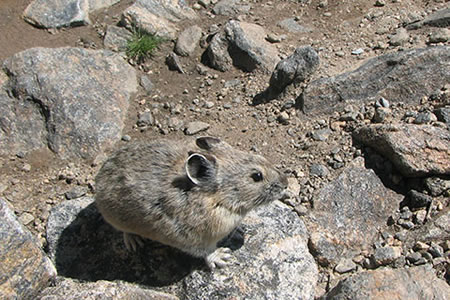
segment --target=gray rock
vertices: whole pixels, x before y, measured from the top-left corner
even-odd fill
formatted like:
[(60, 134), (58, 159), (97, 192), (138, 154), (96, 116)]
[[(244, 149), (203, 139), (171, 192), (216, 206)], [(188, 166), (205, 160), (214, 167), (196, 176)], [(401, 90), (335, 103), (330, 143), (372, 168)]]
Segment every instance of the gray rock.
[(240, 14), (244, 14), (249, 12), (251, 7), (246, 1), (238, 0), (221, 0), (214, 6), (213, 10), (212, 10), (214, 14), (218, 15), (227, 16), (232, 16)]
[(93, 158), (120, 139), (130, 99), (137, 89), (136, 71), (119, 56), (109, 51), (96, 51), (77, 48), (32, 48), (16, 54), (5, 61), (3, 67), (9, 75), (8, 90), (17, 98), (10, 98), (0, 93), (0, 100), (3, 108), (0, 113), (2, 119), (0, 137), (3, 142), (0, 145), (0, 153), (16, 153), (20, 150), (25, 152), (40, 148), (47, 144), (49, 148), (63, 158)]
[(155, 123), (154, 117), (150, 111), (145, 111), (140, 113), (139, 114), (137, 125), (140, 127), (145, 127), (154, 125)]
[(194, 121), (187, 124), (185, 130), (185, 134), (189, 135), (193, 135), (202, 131), (204, 131), (210, 128), (210, 125), (207, 123), (199, 121)]
[(404, 176), (411, 177), (415, 177), (427, 175), (450, 174), (450, 154), (447, 149), (450, 149), (450, 132), (444, 129), (428, 125), (424, 125), (402, 124), (404, 125), (372, 125), (360, 127), (353, 132), (353, 137), (364, 144), (373, 148), (391, 161)]
[(275, 66), (279, 61), (277, 49), (265, 40), (266, 33), (263, 28), (259, 25), (231, 20), (224, 27), (224, 31), (218, 33), (213, 37), (211, 42), (206, 51), (210, 66), (216, 69), (223, 71), (229, 70), (233, 65), (245, 71), (250, 72), (256, 69), (260, 69), (266, 72), (272, 72)]
[(347, 166), (338, 178), (323, 187), (313, 199), (313, 209), (307, 219), (307, 227), (312, 234), (309, 242), (310, 250), (321, 265), (329, 265), (334, 266), (343, 258), (351, 259), (362, 251), (370, 250), (378, 235), (378, 231), (386, 227), (386, 220), (397, 208), (403, 197), (386, 188), (373, 170), (364, 168), (364, 160), (360, 157)]
[(148, 240), (144, 240), (144, 246), (133, 253), (126, 250), (122, 240), (122, 234), (113, 229), (102, 220), (91, 198), (81, 198), (64, 202), (52, 210), (48, 221), (47, 234), (50, 255), (56, 263), (59, 275), (85, 281), (116, 280), (131, 282), (150, 287), (155, 287), (164, 292), (176, 293), (181, 299), (212, 299), (217, 295), (231, 295), (235, 297), (256, 299), (264, 296), (268, 299), (279, 299), (280, 295), (287, 299), (296, 296), (306, 299), (313, 299), (318, 275), (317, 267), (306, 246), (307, 233), (304, 225), (294, 212), (279, 201), (248, 215), (239, 230), (223, 241), (221, 245), (232, 249), (235, 263), (223, 270), (208, 271), (202, 260), (194, 258), (175, 249)]
[(444, 43), (450, 40), (450, 30), (446, 28), (441, 28), (432, 32), (429, 37), (428, 42), (428, 43), (432, 44), (437, 43)]
[(121, 0), (33, 0), (28, 6), (24, 12), (23, 16), (25, 21), (38, 27), (49, 28), (58, 28), (63, 27), (85, 25), (90, 24), (89, 13), (95, 10), (111, 6)]
[(326, 128), (325, 129), (321, 129), (313, 131), (311, 136), (313, 140), (318, 141), (326, 141), (331, 133), (332, 133), (330, 129)]
[(439, 10), (425, 18), (424, 20), (416, 22), (410, 24), (405, 28), (410, 29), (417, 29), (423, 26), (442, 27), (446, 27), (450, 26), (450, 8), (444, 8), (446, 9)]
[(180, 61), (178, 55), (173, 52), (166, 57), (166, 61), (165, 61), (169, 69), (170, 70), (174, 71), (178, 71), (179, 73), (184, 74), (185, 73)]
[(125, 10), (122, 14), (121, 22), (128, 28), (136, 27), (157, 36), (169, 39), (175, 39), (179, 29), (176, 24), (181, 21), (188, 19), (192, 20), (197, 18), (196, 13), (182, 0), (169, 0), (165, 1), (151, 0), (137, 0), (134, 4)]
[(190, 56), (195, 50), (198, 45), (200, 40), (202, 36), (202, 29), (198, 26), (194, 25), (189, 27), (182, 31), (177, 40), (174, 51), (181, 56)]
[(409, 35), (406, 29), (404, 28), (399, 28), (395, 33), (395, 34), (390, 36), (389, 38), (390, 40), (389, 41), (390, 45), (395, 46), (401, 46), (405, 44), (409, 41)]
[(66, 199), (70, 200), (72, 199), (79, 198), (83, 196), (88, 192), (88, 188), (84, 186), (78, 186), (78, 185), (76, 186), (67, 192), (65, 194)]
[(429, 177), (425, 179), (425, 185), (427, 189), (431, 194), (431, 195), (435, 197), (441, 195), (448, 190), (450, 190), (450, 180), (440, 179), (442, 178), (436, 177)]
[(437, 278), (431, 268), (423, 267), (417, 267), (405, 269), (394, 269), (382, 268), (372, 271), (363, 272), (353, 275), (342, 281), (322, 298), (329, 300), (365, 299), (369, 300), (382, 299), (428, 299), (445, 300), (450, 293), (450, 287), (441, 279)]
[(114, 25), (108, 25), (107, 28), (103, 43), (106, 48), (113, 51), (120, 52), (126, 51), (128, 42), (132, 37), (132, 33), (125, 28), (116, 26)]
[(140, 85), (143, 87), (147, 94), (149, 94), (153, 91), (154, 87), (154, 85), (150, 79), (147, 75), (141, 75), (140, 78)]
[(56, 276), (56, 272), (55, 268), (46, 256), (31, 233), (21, 225), (14, 213), (8, 206), (6, 202), (0, 199), (0, 242), (1, 264), (0, 275), (2, 279), (0, 282), (0, 298), (5, 299), (34, 299), (40, 291), (49, 285), (51, 280)]
[(48, 287), (39, 295), (41, 300), (55, 300), (59, 299), (72, 300), (84, 299), (85, 300), (112, 299), (142, 299), (165, 300), (173, 300), (180, 299), (175, 296), (147, 289), (141, 288), (135, 285), (121, 282), (112, 282), (100, 280), (96, 282), (90, 282), (80, 283), (66, 277), (64, 280), (57, 282), (56, 286)]
[(434, 113), (439, 121), (446, 123), (448, 125), (450, 125), (450, 107), (442, 107), (435, 110)]
[(190, 299), (226, 299), (235, 297), (239, 299), (314, 299), (314, 290), (317, 280), (317, 267), (312, 257), (309, 253), (306, 244), (307, 233), (304, 225), (294, 212), (279, 202), (250, 213), (245, 219), (242, 227), (245, 233), (251, 233), (244, 236), (244, 245), (233, 253), (240, 265), (236, 265), (224, 270), (213, 273), (201, 272), (196, 271), (184, 280), (184, 294), (189, 295)]
[(316, 51), (308, 46), (306, 47), (301, 47), (296, 49), (294, 53), (279, 62), (272, 74), (269, 85), (269, 90), (275, 93), (279, 93), (285, 89), (289, 85), (293, 83), (300, 83), (306, 80), (315, 72), (319, 65), (319, 57)]
[(421, 241), (428, 242), (437, 241), (435, 242), (450, 240), (450, 211), (447, 211), (432, 221), (427, 223), (422, 227), (410, 235), (409, 242), (408, 244), (413, 244), (417, 241)]
[(422, 112), (418, 114), (417, 115), (414, 120), (414, 124), (428, 124), (437, 121), (437, 117), (431, 112)]
[(322, 177), (326, 177), (329, 175), (329, 171), (326, 166), (319, 164), (312, 164), (310, 168), (310, 175), (315, 176)]
[(350, 259), (346, 259), (344, 258), (337, 264), (335, 268), (335, 272), (342, 274), (350, 272), (357, 269), (357, 265)]
[(375, 249), (374, 253), (371, 258), (375, 266), (383, 266), (388, 265), (392, 263), (401, 256), (403, 250), (399, 247), (395, 247), (385, 246), (386, 247), (382, 247)]
[(418, 252), (414, 252), (409, 254), (406, 256), (407, 261), (415, 265), (422, 264), (423, 260), (423, 259), (422, 255)]
[(277, 23), (278, 26), (283, 29), (289, 31), (287, 32), (296, 33), (308, 33), (313, 31), (310, 28), (300, 25), (296, 19), (297, 18), (287, 18), (289, 19), (285, 19)]
[(419, 100), (424, 96), (428, 96), (436, 90), (441, 89), (446, 83), (450, 82), (450, 69), (446, 66), (450, 61), (450, 46), (438, 46), (387, 54), (369, 60), (356, 70), (339, 75), (335, 77), (319, 79), (310, 83), (297, 100), (297, 106), (307, 113), (332, 113), (340, 110), (352, 103), (372, 103), (381, 97), (388, 99), (392, 103), (402, 102), (412, 104), (419, 104)]

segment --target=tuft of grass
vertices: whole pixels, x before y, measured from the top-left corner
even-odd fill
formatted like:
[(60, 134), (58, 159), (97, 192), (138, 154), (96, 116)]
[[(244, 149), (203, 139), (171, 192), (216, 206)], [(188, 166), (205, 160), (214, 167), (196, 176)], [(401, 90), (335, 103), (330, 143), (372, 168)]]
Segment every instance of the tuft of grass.
[(141, 29), (135, 28), (132, 33), (132, 37), (127, 42), (126, 54), (128, 58), (136, 60), (138, 63), (142, 63), (145, 59), (151, 57), (153, 53), (160, 45), (163, 41), (162, 38), (149, 33)]

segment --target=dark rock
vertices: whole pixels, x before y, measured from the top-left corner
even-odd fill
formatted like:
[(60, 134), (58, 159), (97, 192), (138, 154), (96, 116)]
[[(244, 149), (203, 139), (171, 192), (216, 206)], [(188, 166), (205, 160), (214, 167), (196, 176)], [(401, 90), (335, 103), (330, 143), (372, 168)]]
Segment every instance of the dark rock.
[(56, 286), (48, 287), (39, 295), (41, 300), (54, 300), (58, 299), (73, 300), (81, 299), (86, 300), (111, 299), (142, 299), (165, 300), (174, 300), (179, 299), (172, 295), (167, 294), (148, 289), (141, 288), (135, 285), (121, 282), (112, 282), (100, 280), (95, 282), (90, 282), (80, 283), (66, 277), (63, 281), (57, 282)]
[(183, 68), (180, 62), (179, 58), (176, 53), (171, 52), (166, 58), (166, 63), (168, 66), (169, 70), (176, 71), (177, 71), (182, 74), (184, 74), (185, 73)]
[(227, 16), (233, 16), (239, 14), (244, 14), (250, 11), (251, 6), (245, 1), (239, 0), (221, 0), (214, 6), (213, 10), (212, 10), (214, 14), (218, 15)]
[(128, 42), (132, 37), (132, 33), (125, 28), (116, 26), (114, 25), (108, 25), (107, 28), (103, 43), (106, 48), (113, 51), (120, 52), (126, 51)]
[(420, 125), (404, 124), (402, 125), (372, 125), (360, 127), (353, 132), (353, 137), (364, 144), (373, 148), (391, 161), (404, 176), (409, 177), (415, 177), (427, 175), (446, 174), (450, 174), (450, 154), (448, 150), (450, 147), (450, 132), (444, 129), (427, 125)]
[(196, 13), (189, 7), (185, 1), (173, 0), (162, 1), (154, 0), (136, 0), (133, 5), (127, 8), (122, 14), (122, 18), (121, 22), (128, 28), (136, 27), (154, 35), (169, 39), (175, 39), (178, 31), (177, 23), (183, 20), (190, 19), (196, 19), (197, 17)]
[(430, 248), (429, 247), (428, 251), (434, 258), (437, 257), (442, 257), (444, 256), (444, 252), (443, 247), (433, 242), (432, 241)]
[(432, 197), (429, 196), (425, 194), (419, 192), (415, 190), (410, 190), (406, 196), (406, 202), (408, 206), (412, 208), (416, 208), (427, 207), (432, 201)]
[(56, 276), (56, 272), (55, 268), (38, 245), (35, 239), (29, 231), (21, 225), (14, 213), (8, 206), (6, 202), (0, 199), (0, 251), (1, 255), (0, 284), (0, 298), (5, 299), (34, 299), (40, 291), (49, 285), (51, 280)]
[(181, 33), (178, 37), (174, 50), (178, 55), (183, 56), (190, 56), (195, 50), (198, 45), (200, 40), (202, 36), (202, 29), (198, 26), (194, 25), (187, 28), (183, 31)]
[(359, 273), (351, 276), (343, 280), (321, 299), (331, 300), (364, 299), (370, 300), (381, 299), (428, 299), (445, 300), (450, 293), (450, 287), (441, 279), (437, 278), (431, 268), (423, 267), (417, 267), (406, 269), (396, 269), (396, 270), (385, 268)]
[(443, 107), (435, 110), (434, 112), (437, 117), (438, 120), (445, 123), (449, 126), (450, 126), (450, 107)]
[(145, 111), (140, 113), (139, 112), (139, 117), (137, 123), (138, 126), (141, 127), (145, 127), (154, 125), (155, 123), (154, 117), (150, 111)]
[(120, 139), (130, 99), (137, 89), (136, 72), (120, 56), (109, 51), (96, 51), (77, 48), (32, 48), (16, 54), (5, 61), (3, 67), (9, 77), (7, 87), (15, 99), (0, 94), (0, 99), (3, 108), (0, 112), (1, 124), (0, 136), (3, 141), (0, 145), (0, 154), (21, 151), (27, 152), (46, 145), (62, 158), (73, 158), (78, 157), (91, 159)]
[(358, 158), (343, 170), (339, 177), (322, 188), (313, 200), (313, 209), (307, 219), (307, 227), (311, 233), (310, 248), (313, 254), (322, 265), (336, 265), (341, 258), (351, 258), (363, 251), (370, 250), (377, 237), (380, 230), (387, 226), (386, 222), (389, 216), (397, 209), (402, 197), (394, 192), (386, 188), (373, 170), (364, 168), (364, 162), (362, 158)]
[(141, 75), (140, 80), (140, 84), (144, 89), (147, 93), (148, 94), (149, 94), (153, 91), (154, 85), (150, 79), (147, 75)]
[(392, 263), (401, 256), (403, 250), (399, 247), (395, 247), (385, 246), (387, 247), (382, 247), (375, 249), (375, 251), (371, 258), (375, 266), (383, 266), (388, 265)]
[(356, 70), (339, 75), (335, 77), (319, 79), (310, 83), (297, 100), (297, 106), (307, 113), (332, 113), (340, 110), (350, 103), (372, 103), (381, 97), (389, 99), (391, 103), (403, 102), (413, 104), (419, 104), (420, 99), (441, 88), (450, 81), (450, 70), (446, 66), (450, 60), (450, 46), (438, 46), (386, 54), (369, 60)]
[(420, 21), (410, 24), (405, 28), (409, 29), (417, 29), (424, 26), (442, 27), (446, 27), (450, 26), (450, 8), (444, 8), (446, 9), (439, 10), (425, 18), (424, 20)]
[(311, 76), (319, 66), (319, 56), (313, 48), (309, 47), (302, 47), (296, 49), (294, 53), (279, 62), (276, 67), (270, 79), (269, 86), (270, 91), (277, 94), (283, 91), (289, 84), (303, 82)]
[(55, 262), (60, 275), (84, 281), (117, 280), (143, 285), (147, 288), (155, 287), (164, 292), (176, 293), (181, 299), (213, 299), (219, 295), (228, 295), (241, 298), (257, 299), (263, 296), (269, 299), (300, 297), (304, 299), (313, 299), (318, 273), (314, 260), (308, 252), (306, 245), (307, 234), (305, 226), (295, 213), (282, 203), (276, 202), (248, 215), (239, 230), (223, 241), (221, 245), (232, 249), (235, 261), (239, 263), (212, 272), (206, 269), (203, 261), (190, 256), (170, 247), (148, 240), (144, 240), (144, 246), (133, 253), (126, 250), (122, 240), (122, 234), (112, 228), (102, 220), (91, 198), (80, 198), (75, 200), (65, 201), (51, 211), (47, 228), (47, 235), (50, 255)]
[(415, 264), (423, 259), (422, 255), (418, 252), (412, 252), (406, 256), (407, 261), (411, 263), (411, 264)]
[(417, 115), (414, 120), (414, 124), (428, 124), (433, 122), (437, 120), (436, 116), (433, 113), (429, 112), (422, 112), (418, 114)]
[(211, 42), (206, 51), (206, 55), (210, 66), (216, 69), (223, 71), (229, 70), (233, 65), (245, 71), (250, 72), (256, 69), (260, 69), (266, 72), (271, 72), (279, 60), (278, 56), (278, 52), (275, 47), (265, 40), (266, 33), (263, 28), (259, 25), (231, 20), (224, 27), (224, 31), (218, 33), (213, 37)]

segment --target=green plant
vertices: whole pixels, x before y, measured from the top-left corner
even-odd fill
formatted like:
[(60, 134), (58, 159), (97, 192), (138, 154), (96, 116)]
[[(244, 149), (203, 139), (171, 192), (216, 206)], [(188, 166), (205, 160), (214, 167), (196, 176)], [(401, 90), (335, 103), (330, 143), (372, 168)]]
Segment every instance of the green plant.
[(138, 63), (142, 63), (146, 58), (151, 57), (155, 49), (157, 49), (162, 42), (164, 42), (162, 38), (155, 35), (149, 33), (142, 29), (134, 28), (132, 33), (132, 37), (128, 40), (127, 45), (126, 54), (128, 58), (135, 59)]

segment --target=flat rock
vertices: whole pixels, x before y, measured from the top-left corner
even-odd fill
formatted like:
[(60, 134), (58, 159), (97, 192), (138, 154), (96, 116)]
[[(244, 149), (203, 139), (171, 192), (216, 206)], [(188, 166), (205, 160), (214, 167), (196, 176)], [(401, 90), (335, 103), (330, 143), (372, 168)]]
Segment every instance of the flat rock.
[(188, 135), (193, 135), (202, 131), (204, 131), (210, 128), (210, 124), (204, 122), (198, 121), (192, 121), (194, 122), (190, 122), (186, 125), (185, 132)]
[(85, 25), (90, 24), (89, 13), (95, 10), (107, 7), (119, 2), (121, 0), (33, 0), (25, 10), (23, 16), (25, 21), (35, 26), (45, 28), (59, 28), (64, 27)]
[(174, 49), (175, 53), (181, 56), (190, 56), (194, 52), (197, 47), (202, 36), (202, 30), (199, 26), (195, 25), (187, 28), (181, 32), (178, 38)]
[(179, 30), (176, 24), (182, 20), (189, 19), (196, 19), (197, 17), (196, 13), (187, 5), (185, 1), (173, 0), (162, 1), (154, 0), (137, 0), (134, 4), (125, 10), (122, 14), (122, 22), (129, 28), (136, 27), (142, 29), (151, 34), (168, 39), (175, 39)]
[(251, 7), (247, 1), (237, 0), (220, 0), (213, 8), (213, 13), (217, 15), (228, 16), (233, 16), (235, 15), (248, 13), (250, 11)]
[(132, 37), (132, 33), (130, 31), (123, 27), (119, 27), (114, 25), (108, 25), (107, 27), (105, 36), (103, 41), (105, 48), (106, 48), (113, 51), (120, 52), (126, 51), (128, 42)]
[(50, 280), (56, 276), (56, 272), (55, 268), (46, 256), (31, 233), (21, 225), (14, 213), (8, 206), (6, 202), (0, 199), (0, 258), (1, 263), (0, 274), (0, 299), (33, 299), (39, 292), (50, 284)]
[(357, 129), (353, 133), (354, 138), (366, 145), (371, 147), (390, 160), (404, 176), (411, 177), (415, 177), (427, 175), (441, 175), (450, 174), (450, 133), (448, 130), (428, 125), (401, 124), (403, 125), (374, 125), (364, 126)]
[(294, 33), (308, 33), (313, 31), (310, 28), (300, 25), (296, 19), (294, 18), (287, 18), (289, 19), (285, 19), (277, 23), (277, 24), (279, 27), (284, 29), (289, 32)]
[(439, 10), (433, 13), (428, 16), (423, 20), (410, 24), (405, 28), (410, 29), (417, 29), (423, 27), (423, 26), (442, 27), (444, 28), (450, 26), (450, 8), (444, 8), (446, 9)]
[(319, 264), (334, 266), (343, 258), (352, 258), (364, 250), (370, 250), (381, 228), (385, 228), (388, 217), (397, 209), (403, 197), (385, 187), (373, 170), (365, 168), (363, 158), (357, 158), (343, 171), (339, 177), (322, 188), (314, 198), (314, 207), (307, 219), (306, 223), (309, 231), (312, 232), (309, 243), (312, 252)]
[(372, 300), (379, 299), (430, 299), (443, 300), (447, 299), (450, 294), (450, 287), (446, 282), (436, 277), (432, 269), (425, 267), (415, 267), (406, 269), (394, 269), (382, 268), (372, 271), (367, 271), (353, 275), (342, 281), (321, 299), (331, 300), (364, 299)]
[(39, 296), (41, 300), (52, 300), (56, 299), (75, 300), (81, 299), (86, 300), (111, 299), (111, 300), (128, 299), (142, 299), (165, 300), (174, 300), (178, 299), (177, 297), (167, 294), (148, 289), (141, 288), (135, 285), (119, 282), (112, 282), (100, 280), (96, 282), (90, 282), (80, 283), (68, 278), (66, 278), (54, 286), (46, 288)]
[(294, 212), (279, 201), (249, 214), (238, 230), (219, 244), (231, 248), (233, 255), (233, 264), (222, 270), (208, 271), (202, 259), (192, 257), (180, 251), (146, 239), (143, 246), (133, 253), (126, 250), (122, 240), (122, 234), (103, 221), (91, 198), (86, 197), (67, 201), (52, 209), (47, 226), (47, 236), (49, 253), (61, 276), (87, 281), (108, 280), (118, 280), (142, 285), (148, 288), (156, 287), (160, 290), (173, 294), (183, 299), (211, 299), (221, 294), (241, 298), (257, 299), (264, 296), (268, 299), (283, 299), (299, 297), (303, 299), (313, 299), (318, 275), (317, 267), (307, 248), (307, 233), (304, 225)]
[(402, 103), (418, 105), (422, 97), (429, 95), (445, 86), (450, 80), (450, 46), (438, 46), (391, 53), (370, 59), (356, 70), (344, 73), (334, 77), (319, 79), (310, 83), (297, 100), (297, 106), (306, 113), (324, 113), (329, 114), (341, 110), (346, 106), (353, 103), (373, 103), (382, 97), (388, 99), (390, 103)]
[(206, 51), (211, 67), (223, 71), (229, 70), (233, 65), (245, 71), (250, 72), (259, 69), (266, 72), (272, 72), (279, 60), (277, 49), (265, 39), (266, 35), (264, 28), (256, 24), (242, 22), (231, 20), (224, 27), (224, 31), (217, 33), (212, 40)]
[(120, 139), (130, 99), (137, 89), (136, 71), (124, 61), (120, 56), (109, 51), (97, 51), (78, 48), (32, 48), (16, 54), (5, 61), (3, 67), (10, 79), (5, 85), (14, 99), (0, 92), (0, 100), (3, 108), (0, 112), (1, 124), (0, 138), (4, 141), (0, 145), (0, 154), (32, 151), (46, 145), (63, 159), (79, 157), (89, 159), (93, 158)]

